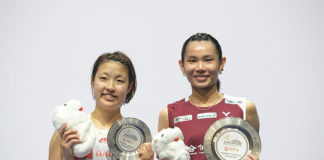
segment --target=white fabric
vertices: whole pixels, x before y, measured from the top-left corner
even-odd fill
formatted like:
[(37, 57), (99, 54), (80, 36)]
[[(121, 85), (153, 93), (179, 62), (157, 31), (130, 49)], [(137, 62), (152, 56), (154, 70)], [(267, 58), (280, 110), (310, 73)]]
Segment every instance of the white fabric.
[(226, 94), (224, 94), (225, 103), (230, 104), (236, 104), (241, 107), (241, 108), (243, 112), (243, 119), (246, 120), (246, 98), (242, 97), (233, 97)]
[(85, 160), (118, 160), (109, 150), (107, 142), (107, 135), (109, 131), (110, 130), (105, 130), (99, 129), (95, 127), (94, 126), (95, 130), (95, 143), (93, 147), (92, 154), (92, 158), (88, 158)]
[(71, 128), (77, 130), (80, 137), (80, 141), (83, 143), (73, 145), (72, 147), (74, 155), (77, 157), (85, 157), (92, 150), (95, 140), (94, 126), (93, 125), (88, 115), (81, 111), (79, 110), (82, 110), (82, 105), (79, 101), (75, 100), (71, 100), (63, 106), (59, 106), (54, 109), (52, 117), (53, 119), (53, 124), (58, 133), (66, 122), (67, 126), (66, 130), (71, 129)]
[(169, 128), (163, 129), (153, 138), (152, 145), (153, 151), (158, 154), (159, 154), (159, 159), (163, 159), (166, 158), (170, 160), (190, 160), (189, 149), (189, 147), (185, 145), (183, 140), (184, 138), (182, 132), (178, 127), (173, 127), (175, 128)]

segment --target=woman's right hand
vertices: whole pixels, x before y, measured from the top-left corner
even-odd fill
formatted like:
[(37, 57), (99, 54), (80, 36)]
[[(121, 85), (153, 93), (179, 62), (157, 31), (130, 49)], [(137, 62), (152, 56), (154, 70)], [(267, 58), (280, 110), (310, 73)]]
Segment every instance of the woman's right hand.
[(80, 138), (79, 140), (79, 135), (78, 135), (76, 130), (70, 129), (71, 130), (66, 130), (67, 126), (67, 124), (64, 124), (60, 131), (61, 141), (61, 145), (63, 153), (63, 160), (73, 160), (74, 158), (73, 152), (72, 149), (72, 145), (74, 144), (81, 143)]
[(252, 154), (248, 154), (246, 158), (243, 160), (259, 160), (259, 158), (258, 158)]

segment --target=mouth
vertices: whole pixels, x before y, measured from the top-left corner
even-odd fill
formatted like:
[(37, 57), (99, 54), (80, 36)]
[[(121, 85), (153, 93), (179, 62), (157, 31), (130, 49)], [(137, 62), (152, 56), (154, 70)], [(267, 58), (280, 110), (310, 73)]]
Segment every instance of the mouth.
[(113, 101), (118, 98), (117, 97), (117, 96), (112, 94), (108, 94), (110, 93), (106, 94), (102, 94), (102, 96), (105, 100), (109, 101)]
[(209, 76), (205, 75), (196, 75), (194, 76), (193, 76), (198, 82), (202, 82), (206, 81)]

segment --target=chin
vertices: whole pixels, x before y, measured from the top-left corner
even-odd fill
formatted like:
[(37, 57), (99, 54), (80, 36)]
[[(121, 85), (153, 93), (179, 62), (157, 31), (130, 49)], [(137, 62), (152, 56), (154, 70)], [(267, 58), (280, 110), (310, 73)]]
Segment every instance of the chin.
[(207, 84), (196, 84), (191, 86), (194, 88), (199, 89), (207, 89), (212, 88), (213, 85)]
[(117, 111), (119, 110), (121, 105), (116, 104), (112, 104), (106, 105), (108, 104), (103, 104), (101, 108), (104, 108), (102, 109), (108, 112), (114, 111), (112, 112)]
[(192, 83), (193, 85), (191, 86), (198, 88), (206, 88), (210, 86), (209, 82), (194, 82)]
[(118, 102), (116, 101), (111, 101), (101, 100), (100, 104), (102, 104), (100, 105), (105, 107), (103, 108), (109, 108), (109, 107), (118, 105)]

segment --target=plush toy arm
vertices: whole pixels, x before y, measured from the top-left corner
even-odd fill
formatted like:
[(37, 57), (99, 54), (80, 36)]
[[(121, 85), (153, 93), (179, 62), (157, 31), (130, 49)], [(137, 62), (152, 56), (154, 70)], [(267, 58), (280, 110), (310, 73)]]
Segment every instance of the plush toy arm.
[(81, 128), (85, 130), (80, 131), (84, 134), (80, 134), (80, 139), (82, 143), (73, 145), (72, 147), (74, 155), (77, 157), (81, 158), (86, 156), (87, 154), (91, 152), (92, 149), (95, 142), (95, 136), (93, 123), (92, 125), (90, 121), (89, 127), (85, 128), (86, 127)]
[(182, 153), (177, 154), (176, 157), (175, 156), (173, 160), (190, 160), (190, 154), (187, 152), (180, 152)]

